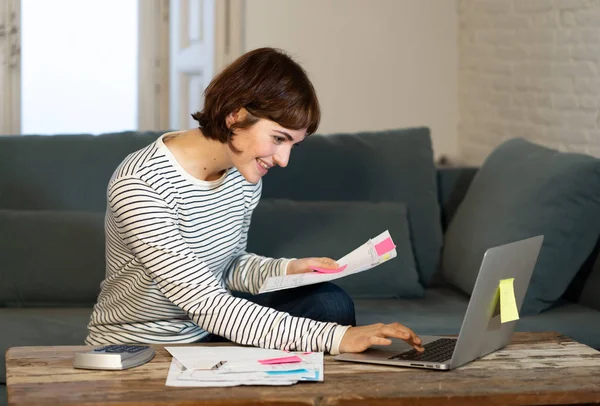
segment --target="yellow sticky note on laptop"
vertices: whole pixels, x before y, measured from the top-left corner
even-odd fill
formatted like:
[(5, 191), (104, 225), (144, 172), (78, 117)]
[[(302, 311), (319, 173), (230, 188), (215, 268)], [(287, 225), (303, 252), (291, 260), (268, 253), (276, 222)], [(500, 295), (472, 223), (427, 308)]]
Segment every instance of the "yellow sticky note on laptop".
[(514, 283), (514, 278), (510, 278), (508, 279), (500, 280), (499, 286), (500, 292), (500, 311), (501, 323), (504, 323), (520, 319), (519, 316), (516, 304), (513, 281)]

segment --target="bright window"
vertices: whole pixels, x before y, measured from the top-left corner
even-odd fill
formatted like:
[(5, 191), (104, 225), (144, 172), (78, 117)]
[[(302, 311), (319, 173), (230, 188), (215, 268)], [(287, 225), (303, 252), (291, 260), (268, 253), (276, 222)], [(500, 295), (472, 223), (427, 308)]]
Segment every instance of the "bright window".
[(22, 62), (21, 78), (22, 82), (22, 134), (35, 134), (98, 133), (136, 130), (137, 124), (138, 0), (21, 0)]

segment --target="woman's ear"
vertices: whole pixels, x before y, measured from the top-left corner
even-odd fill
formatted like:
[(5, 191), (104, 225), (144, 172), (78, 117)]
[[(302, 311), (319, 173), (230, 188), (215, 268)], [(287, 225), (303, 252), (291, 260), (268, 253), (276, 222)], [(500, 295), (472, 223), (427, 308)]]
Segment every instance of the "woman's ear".
[(234, 115), (234, 113), (231, 113), (227, 115), (226, 120), (226, 125), (228, 129), (235, 123), (236, 123), (236, 119)]
[(243, 122), (245, 120), (248, 113), (246, 109), (242, 107), (230, 113), (226, 118), (226, 122), (227, 128), (229, 128), (234, 124), (239, 122)]

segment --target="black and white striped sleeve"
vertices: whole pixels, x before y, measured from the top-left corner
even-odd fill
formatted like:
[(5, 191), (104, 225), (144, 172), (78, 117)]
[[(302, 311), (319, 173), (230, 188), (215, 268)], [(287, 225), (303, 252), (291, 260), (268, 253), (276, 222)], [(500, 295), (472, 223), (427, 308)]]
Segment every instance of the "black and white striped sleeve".
[(319, 322), (305, 318), (293, 317), (289, 314), (255, 304), (244, 299), (233, 297), (223, 288), (201, 257), (193, 253), (178, 229), (175, 215), (161, 195), (148, 184), (134, 175), (117, 179), (109, 186), (108, 195), (109, 209), (113, 214), (118, 232), (127, 246), (162, 293), (173, 303), (185, 311), (192, 321), (206, 331), (225, 337), (239, 344), (288, 350), (332, 352), (335, 334), (337, 343), (344, 327), (333, 323)]
[(280, 258), (276, 259), (262, 256), (252, 253), (246, 252), (248, 232), (250, 227), (252, 214), (260, 199), (262, 187), (262, 182), (259, 182), (254, 188), (248, 210), (245, 215), (242, 230), (242, 237), (237, 248), (237, 255), (231, 262), (226, 271), (228, 288), (232, 290), (257, 294), (266, 278), (273, 276), (278, 276), (285, 275), (288, 263), (292, 259), (284, 258)]

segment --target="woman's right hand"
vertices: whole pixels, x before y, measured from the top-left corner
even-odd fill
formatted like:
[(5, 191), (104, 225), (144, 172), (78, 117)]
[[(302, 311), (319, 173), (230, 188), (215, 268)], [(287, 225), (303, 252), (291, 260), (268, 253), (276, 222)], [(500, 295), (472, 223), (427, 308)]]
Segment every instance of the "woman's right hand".
[(355, 327), (350, 327), (345, 333), (340, 343), (339, 350), (341, 354), (346, 352), (355, 353), (362, 352), (374, 345), (390, 345), (393, 341), (389, 338), (396, 338), (404, 340), (416, 350), (422, 353), (424, 349), (421, 345), (421, 340), (410, 328), (396, 322), (388, 324), (379, 323), (365, 326)]

